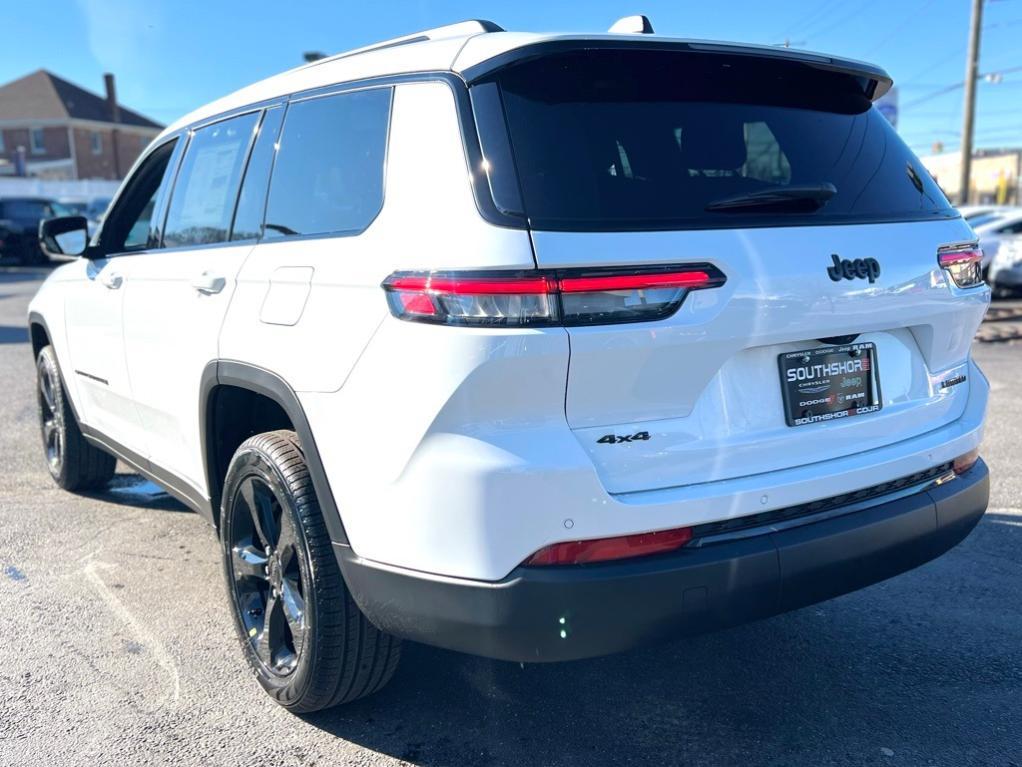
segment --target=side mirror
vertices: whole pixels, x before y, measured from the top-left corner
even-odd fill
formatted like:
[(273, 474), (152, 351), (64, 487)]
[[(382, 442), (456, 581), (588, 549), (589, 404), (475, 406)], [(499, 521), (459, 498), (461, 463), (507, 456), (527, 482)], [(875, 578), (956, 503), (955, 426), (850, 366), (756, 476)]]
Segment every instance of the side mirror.
[(41, 249), (50, 258), (71, 258), (81, 256), (86, 250), (88, 243), (88, 226), (87, 219), (83, 216), (67, 216), (40, 221), (38, 235)]

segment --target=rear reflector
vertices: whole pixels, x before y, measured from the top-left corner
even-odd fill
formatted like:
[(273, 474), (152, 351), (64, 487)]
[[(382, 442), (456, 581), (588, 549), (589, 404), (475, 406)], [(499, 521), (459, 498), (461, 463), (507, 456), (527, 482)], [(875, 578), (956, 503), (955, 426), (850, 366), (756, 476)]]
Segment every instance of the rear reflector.
[(938, 262), (941, 268), (950, 275), (956, 286), (963, 288), (973, 287), (983, 283), (982, 268), (981, 264), (983, 253), (977, 244), (955, 245), (941, 247), (938, 251)]
[(692, 528), (680, 528), (671, 530), (600, 539), (564, 542), (550, 545), (538, 551), (527, 559), (523, 564), (529, 566), (569, 565), (610, 561), (643, 556), (671, 551), (682, 547), (692, 539)]
[(505, 327), (607, 324), (656, 320), (669, 316), (680, 307), (689, 291), (724, 285), (725, 277), (717, 268), (705, 263), (679, 266), (636, 269), (459, 273), (394, 273), (382, 283), (392, 314), (400, 319), (441, 324), (501, 326)]
[(980, 456), (980, 449), (978, 447), (954, 459), (953, 465), (953, 469), (956, 475), (960, 475), (965, 473), (971, 469), (976, 463)]

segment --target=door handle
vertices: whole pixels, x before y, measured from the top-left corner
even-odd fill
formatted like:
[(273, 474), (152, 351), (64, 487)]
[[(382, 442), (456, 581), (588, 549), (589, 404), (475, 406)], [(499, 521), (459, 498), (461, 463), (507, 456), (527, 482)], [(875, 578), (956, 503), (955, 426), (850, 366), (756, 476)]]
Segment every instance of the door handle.
[(120, 274), (115, 272), (103, 273), (99, 281), (107, 288), (114, 290), (119, 289), (123, 283), (123, 276)]
[(226, 282), (224, 277), (205, 270), (204, 272), (192, 280), (191, 284), (194, 289), (203, 294), (209, 295), (219, 293), (224, 289)]

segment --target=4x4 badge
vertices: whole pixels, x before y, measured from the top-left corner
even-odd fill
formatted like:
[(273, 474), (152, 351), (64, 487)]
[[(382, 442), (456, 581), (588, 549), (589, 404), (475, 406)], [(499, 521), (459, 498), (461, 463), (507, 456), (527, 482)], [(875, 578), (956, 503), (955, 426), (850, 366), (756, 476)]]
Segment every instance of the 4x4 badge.
[(851, 280), (857, 278), (868, 279), (871, 284), (879, 277), (881, 271), (879, 262), (875, 258), (857, 259), (851, 260), (847, 259), (841, 260), (837, 254), (832, 254), (833, 265), (827, 268), (827, 273), (831, 280), (837, 282), (843, 279)]

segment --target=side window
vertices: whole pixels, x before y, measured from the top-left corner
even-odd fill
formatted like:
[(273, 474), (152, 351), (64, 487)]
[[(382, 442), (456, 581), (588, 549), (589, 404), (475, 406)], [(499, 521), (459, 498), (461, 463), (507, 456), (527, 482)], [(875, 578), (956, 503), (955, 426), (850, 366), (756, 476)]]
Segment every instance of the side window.
[(249, 148), (260, 114), (256, 112), (243, 115), (204, 127), (194, 132), (184, 155), (171, 196), (163, 238), (163, 246), (169, 248), (223, 242), (227, 240), (241, 178)]
[(108, 254), (142, 250), (154, 246), (158, 241), (158, 222), (153, 220), (154, 212), (158, 200), (169, 184), (168, 170), (177, 163), (171, 162), (180, 140), (173, 139), (154, 150), (127, 182), (124, 192), (119, 197), (115, 206), (105, 218), (99, 246)]
[(231, 240), (241, 240), (257, 238), (261, 236), (268, 186), (275, 148), (284, 110), (278, 107), (269, 109), (264, 113), (245, 173), (240, 192), (231, 236)]
[(153, 215), (157, 196), (160, 188), (156, 188), (146, 202), (137, 218), (127, 233), (124, 242), (123, 250), (136, 250), (148, 247)]
[(282, 131), (276, 160), (273, 168), (266, 214), (265, 238), (328, 233), (359, 233), (370, 224), (382, 208), (385, 159), (392, 89), (382, 87), (295, 102), (289, 106)]

